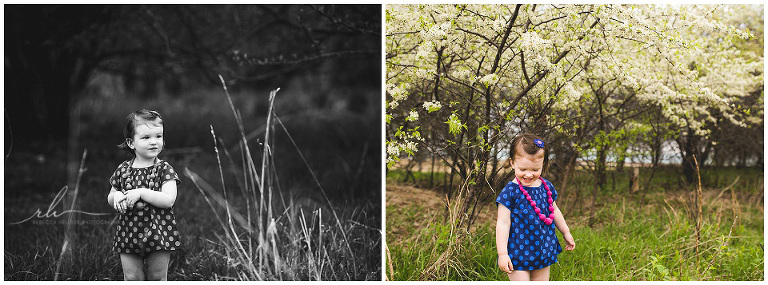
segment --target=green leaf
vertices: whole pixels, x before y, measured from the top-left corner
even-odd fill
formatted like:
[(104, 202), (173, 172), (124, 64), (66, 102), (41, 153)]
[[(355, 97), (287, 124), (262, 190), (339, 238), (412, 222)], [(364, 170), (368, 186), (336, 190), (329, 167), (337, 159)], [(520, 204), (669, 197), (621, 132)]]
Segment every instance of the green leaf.
[(446, 122), (449, 126), (449, 132), (454, 135), (458, 135), (461, 131), (462, 128), (466, 129), (466, 125), (462, 124), (460, 120), (457, 115), (453, 113)]

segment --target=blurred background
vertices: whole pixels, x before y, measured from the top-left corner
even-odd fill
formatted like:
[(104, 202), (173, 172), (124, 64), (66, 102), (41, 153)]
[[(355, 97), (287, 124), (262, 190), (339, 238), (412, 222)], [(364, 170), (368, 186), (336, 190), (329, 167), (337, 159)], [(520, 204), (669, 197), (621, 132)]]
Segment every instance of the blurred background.
[[(279, 89), (274, 102), (274, 113), (286, 127), (273, 128), (273, 165), (281, 209), (287, 211), (286, 200), (315, 209), (324, 207), (338, 212), (347, 238), (345, 249), (347, 262), (335, 261), (315, 275), (305, 269), (295, 269), (296, 274), (277, 274), (263, 279), (380, 279), (381, 111), (381, 5), (5, 5), (5, 166), (4, 181), (5, 280), (48, 280), (52, 279), (103, 280), (123, 279), (118, 256), (109, 249), (113, 233), (114, 212), (105, 201), (109, 190), (107, 180), (119, 163), (130, 157), (115, 146), (123, 141), (122, 129), (126, 115), (141, 108), (156, 110), (164, 117), (166, 149), (160, 156), (182, 174), (188, 168), (221, 192), (222, 179), (233, 201), (238, 201), (238, 180), (244, 176), (240, 139), (247, 138), (253, 160), (260, 164), (271, 90)], [(221, 231), (209, 205), (187, 175), (183, 175), (175, 210), (185, 241), (185, 249), (173, 258), (168, 279), (237, 279), (237, 264), (229, 264), (227, 252), (215, 240)], [(41, 209), (45, 213), (64, 185), (71, 189), (53, 209), (61, 213), (74, 203), (75, 210), (111, 214), (100, 217), (77, 213), (77, 219), (93, 221), (78, 225), (64, 225), (69, 214), (53, 217), (39, 217), (15, 225)], [(224, 79), (234, 106), (242, 120), (242, 135), (220, 78)], [(223, 166), (220, 174), (210, 128), (214, 128)], [(62, 241), (71, 239), (70, 248), (63, 251)], [(297, 241), (286, 238), (284, 244), (295, 246)], [(78, 183), (78, 169), (85, 169)]]

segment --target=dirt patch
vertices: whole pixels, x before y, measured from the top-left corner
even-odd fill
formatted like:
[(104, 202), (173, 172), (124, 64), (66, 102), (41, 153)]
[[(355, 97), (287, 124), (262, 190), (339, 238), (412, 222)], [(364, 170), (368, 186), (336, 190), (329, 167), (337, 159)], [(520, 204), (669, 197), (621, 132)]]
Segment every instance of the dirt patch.
[(416, 204), (431, 208), (444, 207), (446, 197), (436, 191), (427, 189), (422, 189), (412, 186), (388, 183), (386, 186), (386, 202), (387, 206), (405, 207)]
[[(424, 209), (424, 213), (419, 213), (419, 216), (425, 217), (423, 221), (427, 221), (432, 215), (439, 214), (445, 214), (447, 208), (446, 203), (447, 197), (443, 194), (430, 189), (423, 189), (407, 185), (388, 183), (386, 186), (386, 206), (401, 209), (415, 208)], [(479, 225), (485, 225), (487, 221), (495, 220), (496, 216), (496, 205), (492, 202), (481, 209), (472, 228), (473, 231)]]

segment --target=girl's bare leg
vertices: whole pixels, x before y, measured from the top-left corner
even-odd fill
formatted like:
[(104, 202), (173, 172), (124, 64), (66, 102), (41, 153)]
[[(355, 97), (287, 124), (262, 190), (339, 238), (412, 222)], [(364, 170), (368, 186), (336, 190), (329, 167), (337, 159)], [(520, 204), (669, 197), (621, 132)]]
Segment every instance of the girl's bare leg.
[(547, 266), (547, 267), (536, 270), (531, 271), (530, 275), (531, 281), (549, 281), (550, 270), (550, 266)]
[(510, 281), (530, 281), (531, 279), (531, 271), (521, 270), (515, 270), (511, 272), (513, 273), (508, 273), (508, 274)]
[(132, 254), (120, 253), (121, 264), (123, 269), (124, 277), (124, 281), (144, 281), (145, 279), (144, 268), (144, 261), (142, 257), (136, 254)]
[(150, 254), (147, 258), (147, 280), (152, 281), (167, 281), (167, 275), (170, 258), (170, 251), (158, 251)]

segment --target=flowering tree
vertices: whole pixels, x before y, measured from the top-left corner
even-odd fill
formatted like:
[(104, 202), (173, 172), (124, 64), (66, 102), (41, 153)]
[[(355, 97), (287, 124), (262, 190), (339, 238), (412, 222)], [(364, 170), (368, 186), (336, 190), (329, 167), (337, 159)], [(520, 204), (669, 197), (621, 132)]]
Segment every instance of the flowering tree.
[[(464, 182), (460, 189), (466, 189), (465, 211), (470, 225), (477, 205), (489, 197), (509, 177), (501, 176), (498, 158), (513, 136), (521, 132), (532, 132), (543, 135), (551, 144), (572, 148), (577, 156), (591, 150), (605, 153), (616, 131), (624, 132), (644, 125), (634, 120), (655, 105), (667, 121), (700, 136), (706, 136), (714, 109), (723, 119), (742, 124), (747, 118), (733, 106), (733, 99), (754, 87), (754, 83), (741, 83), (738, 92), (727, 82), (717, 80), (719, 74), (742, 75), (753, 72), (763, 58), (745, 58), (736, 65), (723, 64), (736, 56), (724, 50), (729, 39), (749, 37), (749, 32), (727, 26), (711, 15), (710, 10), (690, 6), (554, 5), (387, 5), (387, 29), (387, 103), (386, 110), (388, 167), (402, 156), (426, 149), (440, 157)], [(716, 35), (722, 39), (717, 46), (704, 35)]]

